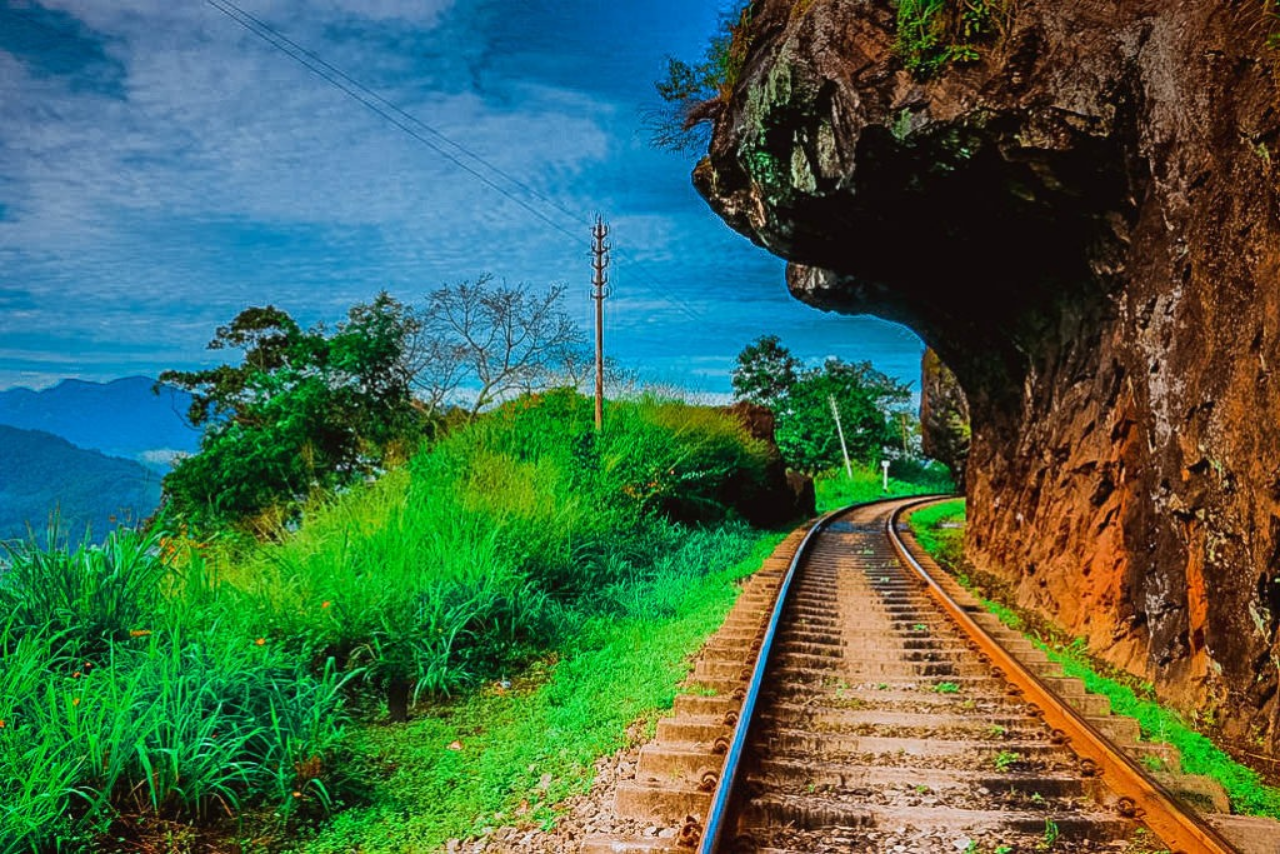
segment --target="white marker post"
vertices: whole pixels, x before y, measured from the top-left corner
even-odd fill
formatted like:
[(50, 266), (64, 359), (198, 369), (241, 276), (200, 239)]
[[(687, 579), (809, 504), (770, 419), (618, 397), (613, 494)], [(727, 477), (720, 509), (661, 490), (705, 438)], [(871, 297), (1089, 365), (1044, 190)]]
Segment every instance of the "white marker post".
[(883, 475), (883, 491), (887, 493), (889, 489), (889, 472), (890, 462), (887, 460), (882, 460), (881, 464)]

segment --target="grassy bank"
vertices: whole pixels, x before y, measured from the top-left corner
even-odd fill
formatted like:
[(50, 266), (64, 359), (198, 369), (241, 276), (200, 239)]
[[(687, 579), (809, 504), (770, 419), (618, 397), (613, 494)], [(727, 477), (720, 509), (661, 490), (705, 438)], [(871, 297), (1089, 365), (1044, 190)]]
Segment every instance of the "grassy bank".
[(819, 512), (825, 512), (853, 504), (885, 498), (929, 494), (946, 494), (954, 491), (954, 484), (945, 467), (935, 463), (929, 468), (914, 462), (895, 462), (891, 464), (888, 489), (884, 489), (883, 474), (879, 468), (860, 463), (853, 463), (851, 476), (844, 468), (829, 470), (815, 477), (816, 504)]
[(1083, 679), (1088, 691), (1107, 696), (1115, 713), (1136, 718), (1146, 741), (1169, 743), (1180, 749), (1184, 773), (1209, 776), (1220, 781), (1231, 800), (1233, 811), (1243, 814), (1280, 818), (1280, 789), (1265, 785), (1255, 771), (1235, 761), (1175, 711), (1156, 702), (1152, 687), (1088, 655), (1082, 638), (1074, 638), (1032, 614), (1020, 610), (1010, 602), (999, 601), (995, 585), (968, 570), (963, 563), (963, 527), (966, 512), (962, 500), (937, 504), (911, 515), (910, 527), (923, 548), (956, 576), (960, 583), (980, 597), (983, 605), (1010, 628), (1024, 632), (1072, 677)]
[(421, 718), (401, 728), (367, 727), (352, 738), (352, 751), (367, 767), (395, 769), (377, 780), (370, 805), (341, 813), (313, 839), (295, 849), (312, 854), (358, 850), (370, 853), (432, 852), (449, 839), (476, 836), (505, 825), (545, 826), (554, 819), (556, 803), (591, 786), (593, 761), (626, 745), (634, 721), (655, 719), (673, 703), (676, 685), (686, 674), (689, 656), (722, 621), (738, 592), (733, 582), (755, 570), (781, 539), (781, 535), (752, 536), (737, 532), (702, 541), (682, 551), (662, 580), (647, 592), (637, 591), (636, 608), (620, 619), (595, 619), (551, 660), (538, 663), (507, 687), (498, 682), (458, 702), (433, 706)]
[[(412, 812), (419, 839), (467, 833), (530, 800), (540, 818), (595, 756), (621, 744), (627, 723), (668, 703), (683, 659), (732, 599), (731, 579), (763, 535), (736, 521), (731, 502), (760, 488), (768, 454), (730, 417), (712, 410), (653, 400), (614, 404), (602, 434), (592, 428), (590, 402), (567, 392), (518, 400), (416, 455), (405, 469), (310, 508), (300, 529), (274, 543), (197, 542), (181, 533), (115, 535), (103, 548), (70, 552), (54, 543), (20, 545), (0, 583), (0, 851), (168, 850), (242, 843), (252, 850), (277, 848), (325, 829), (314, 844), (360, 832), (376, 843), (385, 828)], [(622, 661), (606, 692), (599, 662)], [(511, 680), (520, 688), (499, 697), (484, 687)], [(558, 734), (539, 748), (533, 734)]]

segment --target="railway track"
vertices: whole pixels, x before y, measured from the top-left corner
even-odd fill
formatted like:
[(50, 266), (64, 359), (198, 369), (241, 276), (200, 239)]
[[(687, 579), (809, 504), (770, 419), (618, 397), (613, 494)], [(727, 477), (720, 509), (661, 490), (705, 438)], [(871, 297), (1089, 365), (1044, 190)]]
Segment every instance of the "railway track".
[(703, 854), (861, 851), (1011, 854), (1023, 852), (1227, 852), (1241, 850), (1188, 810), (1142, 769), (1139, 759), (1176, 771), (1176, 749), (1139, 741), (1136, 721), (1110, 715), (1106, 699), (1087, 694), (1026, 640), (1005, 630), (952, 580), (931, 577), (896, 536), (897, 514), (914, 502), (894, 501), (852, 508), (793, 536), (752, 580), (730, 618), (704, 651), (674, 718), (660, 722), (655, 743), (642, 750), (635, 780), (618, 788), (617, 812), (632, 819), (635, 833), (586, 841), (584, 854), (699, 851)]

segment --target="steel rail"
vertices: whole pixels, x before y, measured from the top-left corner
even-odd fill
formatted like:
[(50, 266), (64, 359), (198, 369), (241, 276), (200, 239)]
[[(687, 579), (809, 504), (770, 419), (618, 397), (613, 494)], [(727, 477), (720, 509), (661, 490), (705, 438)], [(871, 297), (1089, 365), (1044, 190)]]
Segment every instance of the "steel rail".
[(1060, 736), (1081, 759), (1092, 762), (1097, 774), (1102, 775), (1121, 796), (1129, 799), (1122, 813), (1141, 821), (1176, 854), (1240, 854), (1238, 850), (1202, 819), (1183, 805), (1131, 757), (1118, 749), (1074, 708), (1062, 702), (1050, 688), (992, 637), (938, 583), (910, 552), (897, 531), (901, 513), (940, 500), (935, 497), (906, 504), (894, 510), (886, 522), (886, 532), (901, 560), (924, 582), (930, 593), (952, 620), (1002, 672), (1002, 678), (1017, 688), (1024, 699), (1038, 708), (1049, 726), (1059, 731)]
[(813, 541), (834, 518), (861, 505), (856, 505), (823, 515), (812, 525), (793, 556), (778, 592), (771, 615), (742, 705), (732, 741), (729, 746), (698, 846), (698, 854), (713, 854), (719, 850), (722, 836), (728, 823), (730, 803), (762, 684), (773, 643), (792, 582)]
[(821, 516), (811, 527), (795, 552), (779, 590), (743, 702), (735, 729), (699, 841), (697, 854), (715, 854), (721, 850), (722, 838), (729, 824), (731, 801), (767, 668), (773, 644), (792, 583), (813, 542), (833, 520), (856, 510), (901, 499), (887, 499), (853, 504)]

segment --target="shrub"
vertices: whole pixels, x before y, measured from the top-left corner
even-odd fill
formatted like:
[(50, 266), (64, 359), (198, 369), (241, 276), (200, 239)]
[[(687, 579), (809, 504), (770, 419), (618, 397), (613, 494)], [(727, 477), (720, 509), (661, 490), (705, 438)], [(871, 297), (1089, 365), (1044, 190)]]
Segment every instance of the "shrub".
[(88, 652), (97, 652), (112, 642), (127, 639), (131, 630), (143, 629), (160, 601), (161, 586), (170, 569), (156, 556), (157, 537), (121, 528), (111, 533), (100, 547), (82, 543), (74, 551), (65, 544), (55, 523), (50, 527), (43, 547), (33, 539), (6, 546), (9, 567), (0, 571), (0, 613), (7, 614), (17, 627), (30, 630), (47, 630), (83, 644)]

